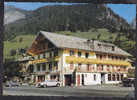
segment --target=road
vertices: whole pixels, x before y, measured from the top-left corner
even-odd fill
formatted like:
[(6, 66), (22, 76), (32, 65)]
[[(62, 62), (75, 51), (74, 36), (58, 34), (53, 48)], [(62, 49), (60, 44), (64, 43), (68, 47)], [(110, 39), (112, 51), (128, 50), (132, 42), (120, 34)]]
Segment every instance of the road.
[(33, 86), (28, 86), (12, 87), (4, 87), (4, 95), (18, 95), (23, 96), (21, 95), (26, 96), (109, 96), (122, 97), (126, 96), (129, 92), (134, 90), (134, 88), (132, 87), (123, 87), (117, 86), (105, 85), (99, 86), (101, 85), (96, 85), (94, 86), (88, 86), (72, 87), (53, 87), (41, 88), (37, 88)]

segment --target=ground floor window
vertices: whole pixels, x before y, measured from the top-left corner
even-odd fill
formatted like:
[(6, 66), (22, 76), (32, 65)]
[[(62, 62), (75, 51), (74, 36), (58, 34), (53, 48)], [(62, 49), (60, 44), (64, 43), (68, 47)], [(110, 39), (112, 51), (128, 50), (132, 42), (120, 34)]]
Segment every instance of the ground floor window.
[(114, 73), (112, 76), (112, 80), (115, 81), (116, 79), (116, 77)]
[(123, 74), (121, 74), (121, 80), (123, 80)]
[(111, 81), (111, 74), (108, 74), (108, 81)]
[(87, 64), (87, 71), (90, 71), (90, 64)]
[(117, 81), (120, 81), (120, 78), (118, 73), (117, 76)]
[(94, 81), (96, 81), (96, 74), (94, 74)]

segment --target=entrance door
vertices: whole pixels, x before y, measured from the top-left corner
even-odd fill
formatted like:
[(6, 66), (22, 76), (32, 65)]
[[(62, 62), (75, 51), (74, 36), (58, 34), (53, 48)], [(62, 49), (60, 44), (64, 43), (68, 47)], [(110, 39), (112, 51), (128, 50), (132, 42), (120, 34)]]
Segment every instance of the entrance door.
[(77, 83), (79, 87), (80, 85), (80, 75), (77, 75)]
[(41, 82), (45, 80), (45, 76), (38, 76), (38, 82)]
[(105, 82), (105, 74), (103, 73), (101, 73), (101, 84), (104, 84)]
[(67, 86), (71, 86), (72, 80), (72, 75), (65, 75), (65, 85)]
[(84, 85), (84, 74), (82, 74), (82, 85)]

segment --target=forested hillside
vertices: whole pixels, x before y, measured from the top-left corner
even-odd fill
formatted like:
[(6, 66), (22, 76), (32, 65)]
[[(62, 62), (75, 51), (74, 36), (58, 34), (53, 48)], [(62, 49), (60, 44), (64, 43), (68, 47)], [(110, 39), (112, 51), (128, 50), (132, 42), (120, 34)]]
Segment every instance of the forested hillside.
[(15, 37), (16, 35), (25, 34), (35, 34), (40, 30), (48, 31), (52, 32), (59, 31), (68, 31), (75, 32), (77, 31), (86, 32), (91, 29), (93, 28), (97, 29), (98, 28), (107, 28), (111, 33), (116, 32), (122, 30), (120, 31), (125, 32), (130, 29), (131, 29), (129, 24), (122, 18), (120, 17), (116, 14), (109, 8), (104, 5), (87, 4), (85, 5), (72, 5), (66, 6), (68, 5), (60, 6), (48, 6), (42, 7), (34, 11), (29, 13), (29, 14), (25, 19), (19, 20), (13, 23), (6, 25), (6, 33), (5, 38), (6, 40), (10, 38), (11, 37)]
[(125, 20), (115, 13), (109, 8), (105, 5), (104, 5), (85, 4), (87, 5), (72, 5), (52, 6), (48, 6), (42, 7), (34, 11), (27, 13), (27, 15), (24, 19), (18, 20), (12, 23), (5, 25), (6, 26), (5, 31), (5, 41), (11, 41), (15, 40), (15, 37), (21, 35), (27, 35), (29, 34), (36, 35), (40, 30), (52, 32), (56, 32), (60, 34), (64, 34), (87, 38), (92, 39), (96, 39), (100, 41), (109, 42), (113, 43), (132, 54), (134, 57), (135, 51), (135, 29), (131, 27), (132, 26), (125, 21), (127, 20)]

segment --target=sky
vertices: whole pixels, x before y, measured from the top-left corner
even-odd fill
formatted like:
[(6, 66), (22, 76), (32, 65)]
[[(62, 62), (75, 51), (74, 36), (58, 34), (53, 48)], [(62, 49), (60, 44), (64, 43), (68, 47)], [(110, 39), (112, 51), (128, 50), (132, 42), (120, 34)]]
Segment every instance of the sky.
[[(129, 24), (135, 17), (136, 19), (136, 4), (108, 4), (107, 6), (109, 7), (116, 13), (120, 16), (124, 18)], [(73, 4), (65, 3), (17, 3), (11, 2), (13, 3), (4, 3), (7, 5), (12, 5), (18, 8), (24, 9), (27, 10), (34, 10), (40, 7), (48, 5), (56, 5), (54, 4), (59, 5), (71, 5)]]

